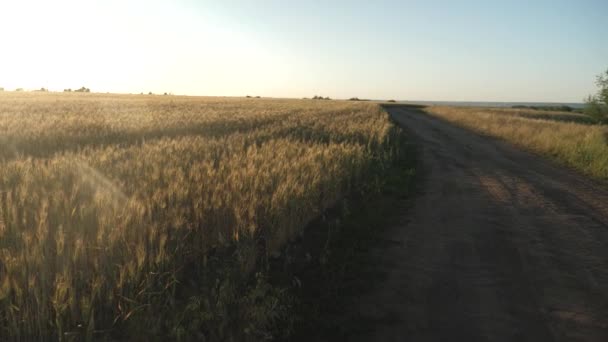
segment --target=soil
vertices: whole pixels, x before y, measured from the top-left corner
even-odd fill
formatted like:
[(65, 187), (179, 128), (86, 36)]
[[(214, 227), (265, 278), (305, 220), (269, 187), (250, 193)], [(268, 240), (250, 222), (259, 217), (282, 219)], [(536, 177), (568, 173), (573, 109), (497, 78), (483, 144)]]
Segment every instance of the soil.
[(388, 107), (393, 119), (408, 131), (412, 139), (419, 147), (419, 172), (424, 172), (422, 189), (411, 208), (402, 212), (397, 223), (382, 231), (383, 239), (392, 243), (379, 245), (369, 251), (379, 272), (385, 274), (372, 290), (358, 298), (359, 315), (374, 323), (370, 329), (348, 336), (348, 340), (375, 341), (608, 341), (608, 188), (567, 169), (555, 165), (533, 154), (519, 150), (506, 143), (459, 128), (412, 108)]

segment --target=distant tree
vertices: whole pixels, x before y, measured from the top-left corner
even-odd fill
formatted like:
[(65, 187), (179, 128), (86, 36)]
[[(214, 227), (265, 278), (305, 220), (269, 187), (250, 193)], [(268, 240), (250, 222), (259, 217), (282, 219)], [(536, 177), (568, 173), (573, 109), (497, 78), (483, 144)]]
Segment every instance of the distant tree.
[(250, 95), (246, 95), (246, 98), (251, 98), (251, 96)]
[(66, 88), (68, 89), (64, 89), (64, 92), (72, 92), (72, 89), (70, 88)]
[(0, 87), (0, 92), (3, 92), (4, 90), (4, 88), (2, 87)]
[(90, 89), (83, 86), (83, 87), (80, 88), (76, 90), (74, 90), (74, 92), (89, 93), (90, 91)]
[(331, 100), (331, 98), (329, 97), (325, 97), (324, 100)]
[(395, 100), (391, 99), (391, 100), (386, 101), (392, 103), (393, 103), (397, 102)]
[(599, 123), (608, 123), (608, 69), (605, 72), (597, 76), (596, 80), (596, 84), (599, 89), (596, 94), (588, 96), (585, 101), (586, 103), (584, 113), (593, 118)]
[(149, 95), (153, 95), (153, 93), (151, 91), (147, 94)]
[(167, 96), (168, 96), (168, 93), (166, 92), (162, 95)]
[(357, 97), (353, 97), (348, 100), (350, 101), (359, 101), (361, 100)]
[(16, 88), (15, 91), (17, 92), (21, 92), (25, 90), (22, 88)]
[(256, 96), (257, 99), (258, 97), (258, 99), (262, 97), (258, 96)]
[(45, 88), (43, 87), (39, 89), (38, 92), (47, 92), (49, 91)]

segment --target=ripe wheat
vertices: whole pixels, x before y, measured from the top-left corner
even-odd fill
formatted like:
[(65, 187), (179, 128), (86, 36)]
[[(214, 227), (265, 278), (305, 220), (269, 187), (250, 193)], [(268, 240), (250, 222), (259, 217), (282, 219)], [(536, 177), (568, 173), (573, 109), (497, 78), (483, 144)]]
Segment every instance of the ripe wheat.
[(204, 269), (212, 252), (234, 246), (243, 274), (255, 267), (256, 246), (263, 240), (265, 254), (274, 253), (300, 232), (309, 222), (371, 176), (371, 169), (388, 165), (396, 154), (399, 129), (391, 124), (386, 113), (371, 103), (104, 95), (0, 93), (0, 300), (0, 338), (5, 339), (84, 339), (137, 321), (141, 329), (158, 329), (167, 316), (158, 310), (174, 306), (192, 271)]

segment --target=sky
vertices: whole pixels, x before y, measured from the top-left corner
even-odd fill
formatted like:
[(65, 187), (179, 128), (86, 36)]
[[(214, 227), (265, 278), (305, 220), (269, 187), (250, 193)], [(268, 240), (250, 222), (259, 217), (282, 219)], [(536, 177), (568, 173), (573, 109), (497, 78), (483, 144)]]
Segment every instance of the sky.
[(585, 96), (595, 91), (594, 78), (608, 68), (608, 1), (604, 0), (418, 1), (306, 1), (106, 0), (102, 1), (82, 0), (0, 0), (0, 86), (8, 90), (19, 88), (60, 90), (85, 86), (97, 92), (139, 93), (146, 92), (217, 96), (311, 97), (317, 95), (339, 98), (355, 97), (376, 99), (456, 101), (581, 102)]

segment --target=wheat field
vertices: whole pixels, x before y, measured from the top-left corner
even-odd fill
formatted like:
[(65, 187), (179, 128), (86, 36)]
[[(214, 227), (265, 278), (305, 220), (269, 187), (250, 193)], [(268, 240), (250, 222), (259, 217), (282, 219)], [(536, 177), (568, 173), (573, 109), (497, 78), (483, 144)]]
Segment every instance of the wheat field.
[[(399, 129), (390, 122), (387, 114), (375, 104), (333, 101), (109, 95), (102, 94), (0, 93), (0, 340), (88, 340), (105, 336), (177, 336), (186, 329), (201, 329), (206, 319), (215, 324), (223, 320), (218, 303), (221, 290), (203, 296), (192, 280), (205, 279), (213, 257), (228, 249), (236, 273), (249, 274), (256, 266), (259, 254), (268, 255), (279, 252), (286, 242), (298, 235), (311, 220), (368, 181), (374, 169), (386, 167), (398, 152)], [(202, 323), (177, 319), (184, 298), (196, 298)], [(189, 295), (192, 290), (199, 292), (199, 298)]]

